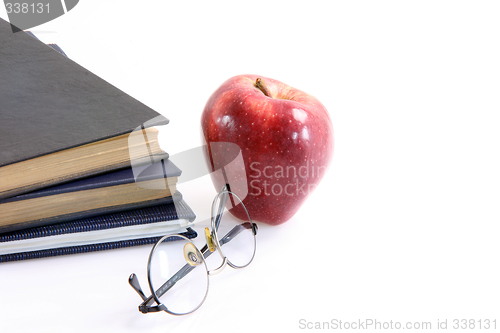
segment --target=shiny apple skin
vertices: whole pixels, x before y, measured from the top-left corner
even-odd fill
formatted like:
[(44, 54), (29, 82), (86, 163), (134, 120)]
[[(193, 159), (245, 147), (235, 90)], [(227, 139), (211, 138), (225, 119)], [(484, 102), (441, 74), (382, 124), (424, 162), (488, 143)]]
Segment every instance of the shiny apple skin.
[[(229, 179), (231, 190), (238, 194), (248, 193), (243, 201), (253, 220), (273, 225), (279, 225), (289, 220), (299, 209), (320, 181), (330, 165), (333, 153), (333, 126), (327, 110), (316, 98), (310, 95), (276, 80), (256, 75), (240, 75), (231, 78), (222, 84), (212, 95), (207, 102), (202, 115), (201, 124), (205, 142), (233, 142), (241, 148), (247, 181)], [(267, 96), (253, 84), (261, 77), (269, 90), (271, 97)], [(220, 175), (212, 174), (212, 180), (216, 189), (220, 189), (226, 181)], [(246, 213), (238, 206), (230, 209), (232, 214), (241, 219), (246, 219)], [(216, 159), (223, 160), (222, 156), (207, 156), (207, 160)]]

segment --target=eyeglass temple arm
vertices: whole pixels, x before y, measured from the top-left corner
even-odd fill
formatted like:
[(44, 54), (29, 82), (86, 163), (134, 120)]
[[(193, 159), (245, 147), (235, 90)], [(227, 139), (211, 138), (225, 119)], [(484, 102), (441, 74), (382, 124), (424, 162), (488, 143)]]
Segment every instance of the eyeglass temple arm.
[(254, 223), (249, 222), (245, 222), (236, 226), (225, 235), (219, 242), (220, 246), (222, 246), (230, 241), (245, 229), (252, 229), (252, 231), (256, 236), (258, 228), (256, 224)]
[[(131, 274), (129, 278), (129, 283), (132, 287), (140, 296), (144, 302), (139, 305), (139, 311), (143, 313), (153, 312), (157, 312), (163, 310), (163, 306), (150, 306), (154, 299), (153, 295), (146, 297), (135, 274)], [(176, 282), (181, 279), (189, 273), (194, 267), (188, 264), (186, 264), (173, 276), (156, 291), (157, 296), (160, 297), (176, 284)]]
[(135, 273), (132, 273), (129, 278), (129, 283), (132, 287), (139, 295), (142, 299), (144, 301), (148, 300), (147, 299), (147, 298), (142, 290), (141, 286)]
[(139, 295), (143, 300), (144, 302), (139, 305), (139, 311), (143, 313), (153, 312), (157, 312), (161, 310), (159, 306), (150, 306), (150, 305), (154, 299), (152, 295), (148, 297), (146, 297), (141, 287), (137, 277), (135, 273), (134, 273), (130, 275), (129, 279), (129, 283), (132, 287)]
[(215, 219), (216, 217), (215, 226), (216, 230), (218, 230), (223, 213), (227, 203), (228, 195), (227, 191), (231, 190), (230, 189), (229, 184), (226, 183), (223, 187), (221, 191), (222, 194), (221, 203), (218, 207), (217, 213)]

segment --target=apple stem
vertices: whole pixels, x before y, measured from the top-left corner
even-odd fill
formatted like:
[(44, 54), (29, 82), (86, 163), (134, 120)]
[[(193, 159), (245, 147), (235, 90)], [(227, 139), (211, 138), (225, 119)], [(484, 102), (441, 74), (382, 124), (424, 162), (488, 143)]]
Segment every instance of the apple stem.
[(263, 80), (261, 78), (257, 78), (255, 83), (254, 84), (255, 87), (262, 91), (262, 93), (268, 97), (272, 97), (270, 92)]

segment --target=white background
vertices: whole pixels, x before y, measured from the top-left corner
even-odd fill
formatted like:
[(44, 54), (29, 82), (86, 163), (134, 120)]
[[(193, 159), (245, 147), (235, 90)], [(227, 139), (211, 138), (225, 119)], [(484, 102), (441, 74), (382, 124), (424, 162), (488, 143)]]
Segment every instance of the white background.
[[(212, 332), (301, 332), (304, 323), (374, 319), (380, 322), (431, 322), (435, 332), (438, 321), (447, 321), (450, 332), (453, 319), (496, 319), (500, 331), (499, 249), (500, 147), (500, 4), (496, 1), (114, 1), (82, 0), (70, 13), (31, 30), (44, 42), (56, 42), (73, 60), (171, 119), (163, 133), (163, 147), (172, 154), (200, 145), (200, 115), (208, 97), (224, 81), (233, 75), (252, 73), (277, 79), (316, 96), (329, 110), (335, 129), (335, 151), (332, 165), (322, 183), (291, 221), (276, 227), (260, 225), (256, 259), (246, 270), (227, 270), (211, 278), (208, 299), (196, 313), (178, 318), (164, 313), (143, 315), (136, 310), (140, 299), (126, 281), (130, 273), (135, 272), (146, 290), (146, 261), (150, 246), (63, 257), (0, 264), (0, 332)], [(181, 192), (199, 216), (206, 216), (213, 191), (209, 178), (181, 186)], [(0, 16), (8, 18), (2, 6)]]

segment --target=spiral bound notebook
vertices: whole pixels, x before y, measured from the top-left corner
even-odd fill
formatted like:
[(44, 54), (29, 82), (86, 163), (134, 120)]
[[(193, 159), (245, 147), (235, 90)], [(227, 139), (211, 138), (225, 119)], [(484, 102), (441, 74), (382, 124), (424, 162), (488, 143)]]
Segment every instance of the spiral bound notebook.
[(155, 243), (161, 237), (167, 234), (182, 234), (189, 238), (194, 238), (198, 235), (191, 227), (196, 215), (182, 198), (177, 202), (117, 213), (109, 214), (52, 225), (0, 234), (0, 263), (5, 262), (73, 254), (107, 250)]

